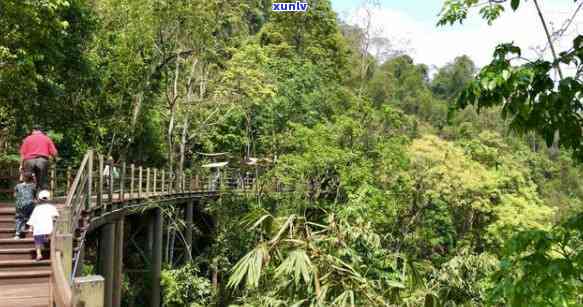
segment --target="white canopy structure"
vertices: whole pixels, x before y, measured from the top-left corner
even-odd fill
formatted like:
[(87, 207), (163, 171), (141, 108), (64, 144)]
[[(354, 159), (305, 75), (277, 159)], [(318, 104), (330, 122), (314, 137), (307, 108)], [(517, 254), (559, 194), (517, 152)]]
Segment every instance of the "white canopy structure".
[(226, 162), (218, 162), (206, 164), (202, 165), (203, 168), (220, 168), (225, 166), (230, 162), (224, 161)]

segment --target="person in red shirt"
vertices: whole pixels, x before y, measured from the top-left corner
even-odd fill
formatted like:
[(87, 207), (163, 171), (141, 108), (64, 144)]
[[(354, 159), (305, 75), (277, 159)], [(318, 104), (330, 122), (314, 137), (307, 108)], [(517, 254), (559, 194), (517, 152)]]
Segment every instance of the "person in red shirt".
[(52, 140), (44, 134), (39, 126), (35, 126), (31, 134), (24, 139), (20, 149), (20, 154), (21, 158), (20, 165), (21, 171), (34, 173), (37, 181), (37, 190), (46, 190), (49, 188), (48, 183), (48, 169), (49, 159), (52, 157), (56, 157), (58, 153), (56, 148)]

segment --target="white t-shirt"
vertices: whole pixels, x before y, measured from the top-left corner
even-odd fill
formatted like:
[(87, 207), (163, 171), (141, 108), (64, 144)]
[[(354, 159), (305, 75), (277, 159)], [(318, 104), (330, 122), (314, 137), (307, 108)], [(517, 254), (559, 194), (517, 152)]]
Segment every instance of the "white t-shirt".
[(40, 235), (47, 235), (52, 233), (53, 229), (53, 219), (59, 216), (58, 211), (55, 206), (51, 204), (46, 203), (36, 205), (27, 224), (33, 227), (33, 236)]

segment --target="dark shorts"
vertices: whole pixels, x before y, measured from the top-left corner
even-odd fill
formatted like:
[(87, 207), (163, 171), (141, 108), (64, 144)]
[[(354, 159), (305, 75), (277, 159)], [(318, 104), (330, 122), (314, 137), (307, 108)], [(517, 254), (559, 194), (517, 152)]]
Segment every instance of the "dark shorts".
[(48, 190), (49, 186), (48, 181), (48, 158), (44, 157), (36, 157), (36, 158), (25, 160), (23, 163), (23, 171), (33, 173), (35, 176), (38, 190)]
[(45, 246), (49, 239), (49, 235), (35, 235), (34, 238), (34, 243), (37, 248)]

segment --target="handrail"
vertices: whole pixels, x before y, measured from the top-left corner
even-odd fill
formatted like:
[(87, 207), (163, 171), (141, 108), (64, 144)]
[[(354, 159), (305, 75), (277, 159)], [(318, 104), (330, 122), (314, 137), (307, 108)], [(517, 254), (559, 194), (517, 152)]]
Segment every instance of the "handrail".
[[(77, 194), (76, 192), (82, 177), (83, 177), (83, 185), (80, 186), (83, 188), (86, 182), (85, 181), (86, 177), (84, 176), (84, 172), (87, 164), (89, 160), (94, 153), (90, 150), (86, 154), (79, 168), (74, 181), (70, 188), (66, 198), (65, 205), (66, 208), (73, 208), (73, 202), (72, 204), (73, 197)], [(80, 211), (78, 207), (71, 211), (72, 212), (69, 231), (74, 231), (74, 225), (75, 221), (78, 221)], [(91, 170), (89, 170), (89, 177), (91, 174)]]
[[(51, 249), (51, 265), (52, 277), (51, 290), (53, 303), (60, 307), (72, 307), (75, 301), (73, 280), (68, 277), (66, 272), (70, 272), (71, 263), (62, 260), (66, 257), (71, 261), (72, 253), (72, 241), (66, 242), (61, 235), (67, 235), (71, 238), (76, 229), (75, 225), (75, 221), (79, 221), (79, 217), (81, 210), (72, 202), (79, 189), (83, 192), (86, 180), (83, 180), (83, 184), (79, 187), (79, 183), (82, 179), (86, 179), (85, 174), (86, 165), (94, 153), (90, 149), (86, 154), (77, 172), (75, 179), (70, 187), (66, 197), (65, 206), (66, 215), (61, 218), (52, 236)], [(91, 170), (89, 170), (89, 177), (91, 174)]]
[(56, 306), (60, 306), (67, 307), (73, 306), (73, 294), (72, 287), (70, 287), (65, 273), (63, 269), (64, 265), (62, 260), (63, 254), (61, 251), (51, 251), (51, 267), (52, 271), (51, 278), (53, 282), (51, 283), (53, 296), (52, 300)]

